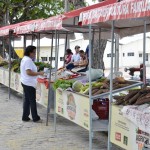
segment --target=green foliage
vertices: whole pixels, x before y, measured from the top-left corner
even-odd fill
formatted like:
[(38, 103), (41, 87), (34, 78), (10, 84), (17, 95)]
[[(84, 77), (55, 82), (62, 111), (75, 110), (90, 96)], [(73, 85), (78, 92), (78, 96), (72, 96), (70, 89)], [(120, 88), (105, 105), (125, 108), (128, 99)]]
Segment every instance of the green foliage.
[(45, 67), (46, 68), (51, 68), (51, 65), (47, 63), (39, 62), (35, 62), (35, 64), (38, 68), (38, 71), (43, 71)]
[[(11, 63), (11, 71), (13, 71), (19, 73), (20, 73), (20, 67), (21, 59), (17, 60), (13, 60)], [(51, 65), (47, 63), (41, 62), (34, 62), (37, 67), (38, 67), (38, 71), (43, 71), (45, 67), (46, 68), (51, 68)], [(0, 68), (1, 67), (8, 69), (9, 66), (7, 65), (9, 65), (8, 62), (4, 61), (3, 60), (0, 64)]]
[(70, 87), (72, 87), (72, 86), (74, 82), (73, 80), (56, 80), (54, 84), (53, 83), (53, 87), (56, 91), (57, 88), (60, 88), (64, 90)]
[[(62, 14), (64, 11), (64, 1), (66, 0), (0, 0), (0, 24), (2, 25), (6, 14), (9, 13), (9, 20), (10, 24), (12, 24), (25, 21), (28, 20), (30, 20), (42, 18), (47, 18), (51, 16), (54, 16), (58, 14)], [(77, 0), (74, 2), (69, 3), (70, 5), (70, 10), (71, 10), (86, 6), (89, 5), (83, 0)]]
[(3, 18), (4, 20), (4, 15), (2, 14), (6, 14), (8, 10), (9, 14), (9, 18), (10, 24), (16, 23), (28, 20), (43, 18), (48, 18), (48, 17), (63, 13), (64, 9), (64, 4), (63, 0), (8, 0), (1, 0), (0, 3), (0, 23), (2, 24)]

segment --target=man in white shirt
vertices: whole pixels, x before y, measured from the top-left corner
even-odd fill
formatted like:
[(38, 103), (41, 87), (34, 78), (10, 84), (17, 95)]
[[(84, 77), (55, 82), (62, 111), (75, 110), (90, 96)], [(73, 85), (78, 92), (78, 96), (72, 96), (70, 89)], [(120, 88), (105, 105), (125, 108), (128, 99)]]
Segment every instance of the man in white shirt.
[(75, 46), (75, 51), (76, 53), (72, 56), (71, 63), (78, 62), (80, 61), (80, 57), (79, 53), (80, 49), (80, 46)]
[(72, 57), (71, 61), (66, 67), (66, 69), (71, 70), (77, 65), (78, 65), (78, 64), (80, 60), (80, 56), (79, 52), (80, 50), (80, 46), (76, 45), (78, 46), (75, 46), (75, 52), (76, 52)]

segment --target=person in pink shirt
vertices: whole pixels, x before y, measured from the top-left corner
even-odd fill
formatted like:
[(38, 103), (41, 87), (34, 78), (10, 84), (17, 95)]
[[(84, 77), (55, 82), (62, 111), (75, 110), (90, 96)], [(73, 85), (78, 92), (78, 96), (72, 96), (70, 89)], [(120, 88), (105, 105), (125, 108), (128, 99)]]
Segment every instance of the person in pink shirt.
[(71, 62), (72, 57), (73, 53), (72, 53), (71, 49), (67, 49), (66, 51), (66, 55), (65, 62), (66, 65)]

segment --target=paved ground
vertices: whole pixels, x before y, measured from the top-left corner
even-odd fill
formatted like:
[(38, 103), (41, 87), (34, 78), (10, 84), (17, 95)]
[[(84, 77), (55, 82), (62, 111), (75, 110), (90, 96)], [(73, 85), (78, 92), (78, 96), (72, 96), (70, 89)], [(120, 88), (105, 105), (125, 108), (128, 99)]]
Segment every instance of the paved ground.
[[(12, 94), (11, 99), (12, 100), (8, 100), (8, 95), (7, 93), (8, 89), (3, 87), (0, 87), (0, 150), (31, 150), (29, 149), (36, 150), (88, 150), (88, 132), (82, 128), (60, 117), (57, 120), (57, 130), (56, 134), (54, 131), (53, 124), (53, 115), (49, 116), (49, 126), (45, 126), (46, 116), (46, 110), (43, 106), (38, 106), (38, 111), (43, 120), (43, 123), (23, 122), (21, 121), (22, 107), (22, 98), (15, 93)], [(107, 148), (107, 133), (101, 132), (95, 134), (95, 136), (93, 140), (93, 150), (106, 150)], [(113, 146), (112, 150), (123, 150), (115, 146)]]

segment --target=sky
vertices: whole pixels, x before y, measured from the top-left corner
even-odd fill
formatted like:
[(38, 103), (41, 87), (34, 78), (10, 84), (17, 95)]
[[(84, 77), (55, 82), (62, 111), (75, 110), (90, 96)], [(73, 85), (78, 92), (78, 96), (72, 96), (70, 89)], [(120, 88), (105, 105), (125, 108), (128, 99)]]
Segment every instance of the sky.
[(96, 0), (95, 1), (94, 3), (92, 0), (84, 0), (90, 5), (97, 3), (99, 2)]

